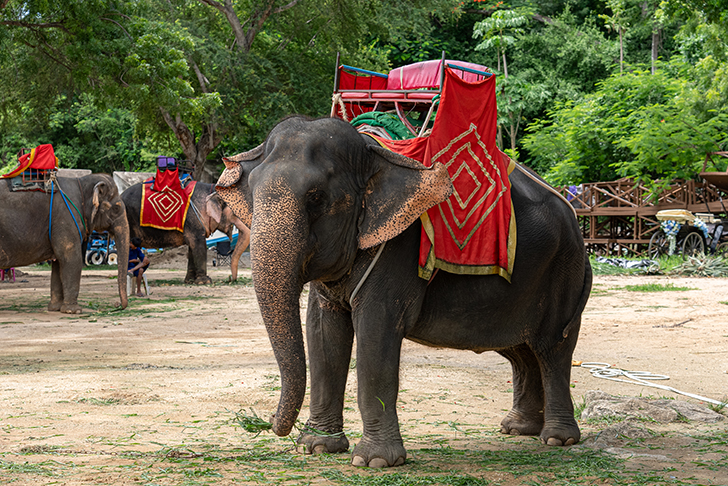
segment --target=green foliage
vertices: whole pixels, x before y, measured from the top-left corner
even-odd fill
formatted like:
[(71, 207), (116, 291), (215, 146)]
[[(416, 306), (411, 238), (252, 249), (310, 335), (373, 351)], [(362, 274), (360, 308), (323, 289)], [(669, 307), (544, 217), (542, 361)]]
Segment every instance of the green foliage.
[(646, 284), (630, 285), (626, 285), (624, 288), (625, 290), (637, 292), (652, 292), (675, 291), (682, 291), (697, 290), (694, 288), (687, 287), (681, 286), (676, 286), (672, 283), (665, 284), (655, 283), (648, 283)]
[(700, 110), (697, 104), (697, 86), (689, 81), (693, 68), (682, 63), (674, 62), (663, 66), (656, 74), (636, 69), (623, 75), (613, 75), (598, 85), (598, 90), (579, 101), (559, 103), (549, 114), (549, 119), (539, 121), (528, 128), (529, 134), (524, 139), (524, 144), (531, 154), (530, 164), (551, 182), (559, 185), (614, 179), (621, 176), (639, 179), (658, 192), (664, 183), (672, 179), (687, 179), (697, 176), (706, 152), (719, 150), (728, 142), (727, 113), (716, 110)]
[[(348, 64), (381, 71), (417, 61), (439, 58), (444, 49), (449, 57), (484, 64), (499, 71), (498, 88), (499, 122), (512, 152), (555, 183), (595, 181), (627, 176), (650, 181), (693, 176), (707, 151), (725, 149), (728, 99), (728, 9), (722, 0), (613, 0), (564, 0), (493, 2), (470, 0), (326, 0), (319, 2), (276, 2), (270, 16), (261, 16), (261, 2), (232, 2), (234, 15), (252, 42), (244, 49), (237, 45), (230, 20), (216, 8), (200, 0), (50, 0), (10, 1), (0, 12), (0, 172), (14, 166), (17, 149), (52, 142), (63, 166), (103, 171), (144, 169), (158, 153), (198, 160), (238, 152), (259, 144), (274, 124), (292, 112), (325, 117), (329, 112), (335, 52)], [(654, 41), (655, 52), (662, 60), (654, 77), (638, 66), (650, 61)], [(610, 74), (619, 70), (620, 32), (625, 65), (624, 80)]]

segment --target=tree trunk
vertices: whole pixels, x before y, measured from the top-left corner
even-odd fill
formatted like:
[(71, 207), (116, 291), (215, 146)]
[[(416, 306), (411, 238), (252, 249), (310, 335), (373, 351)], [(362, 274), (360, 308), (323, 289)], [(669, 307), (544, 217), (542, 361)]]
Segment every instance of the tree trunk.
[(656, 72), (656, 63), (658, 59), (658, 51), (660, 35), (660, 30), (656, 26), (652, 33), (651, 58), (651, 73), (653, 76)]
[(160, 110), (168, 126), (172, 129), (179, 141), (186, 159), (194, 165), (193, 179), (200, 181), (203, 174), (207, 157), (217, 146), (220, 142), (222, 138), (216, 130), (217, 127), (215, 123), (208, 123), (203, 127), (203, 131), (198, 142), (194, 134), (182, 120), (179, 113), (173, 118), (164, 108), (160, 107)]
[(620, 26), (619, 29), (619, 35), (620, 55), (620, 75), (622, 75), (623, 71), (623, 30)]

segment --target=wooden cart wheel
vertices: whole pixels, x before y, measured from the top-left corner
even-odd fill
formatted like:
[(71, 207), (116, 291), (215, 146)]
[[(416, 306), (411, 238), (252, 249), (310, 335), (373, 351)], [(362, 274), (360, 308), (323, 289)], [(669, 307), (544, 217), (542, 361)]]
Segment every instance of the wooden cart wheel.
[(728, 242), (721, 242), (716, 248), (715, 253), (716, 255), (725, 259), (728, 259)]
[(662, 231), (658, 231), (653, 234), (650, 240), (648, 247), (648, 257), (651, 259), (658, 259), (662, 256), (667, 255), (669, 249), (666, 235)]
[(705, 254), (705, 247), (703, 239), (699, 233), (695, 232), (692, 232), (687, 235), (683, 241), (682, 246), (682, 253), (683, 259), (687, 259), (689, 257), (697, 257), (698, 255)]

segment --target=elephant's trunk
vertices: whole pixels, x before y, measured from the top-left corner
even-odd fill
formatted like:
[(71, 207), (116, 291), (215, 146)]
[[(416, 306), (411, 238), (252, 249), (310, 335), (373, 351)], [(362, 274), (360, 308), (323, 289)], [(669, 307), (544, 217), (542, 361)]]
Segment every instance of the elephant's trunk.
[(251, 265), (255, 289), (261, 312), (279, 368), (281, 377), (281, 395), (277, 411), (273, 419), (273, 431), (281, 437), (289, 434), (297, 418), (304, 399), (306, 386), (306, 362), (301, 325), (299, 301), (302, 285), (300, 278), (302, 218), (296, 214), (289, 214), (292, 206), (279, 198), (274, 201), (267, 200), (257, 201), (251, 227)]
[[(118, 277), (118, 286), (120, 298), (120, 304), (122, 309), (126, 308), (128, 304), (127, 277), (129, 254), (130, 232), (125, 212), (117, 219), (112, 229), (116, 244), (118, 269), (117, 273)], [(120, 200), (119, 204), (123, 204)]]
[(249, 245), (250, 241), (250, 230), (235, 216), (234, 224), (238, 229), (238, 237), (236, 245), (232, 254), (231, 263), (231, 279), (233, 282), (237, 280), (237, 276), (240, 258), (245, 250)]

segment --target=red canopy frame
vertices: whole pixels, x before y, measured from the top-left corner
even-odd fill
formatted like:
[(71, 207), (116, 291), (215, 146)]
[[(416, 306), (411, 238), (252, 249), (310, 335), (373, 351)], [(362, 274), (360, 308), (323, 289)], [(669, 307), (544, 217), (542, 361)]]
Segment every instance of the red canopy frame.
[[(423, 135), (441, 93), (444, 75), (444, 66), (450, 67), (461, 79), (470, 82), (480, 81), (492, 75), (488, 68), (477, 64), (446, 59), (444, 50), (441, 59), (420, 62), (393, 69), (387, 74), (362, 69), (341, 64), (337, 53), (334, 83), (334, 93), (330, 116), (349, 120), (363, 113), (374, 111), (394, 111), (415, 137)], [(405, 113), (411, 111), (428, 112), (422, 127), (419, 131), (409, 122)]]

